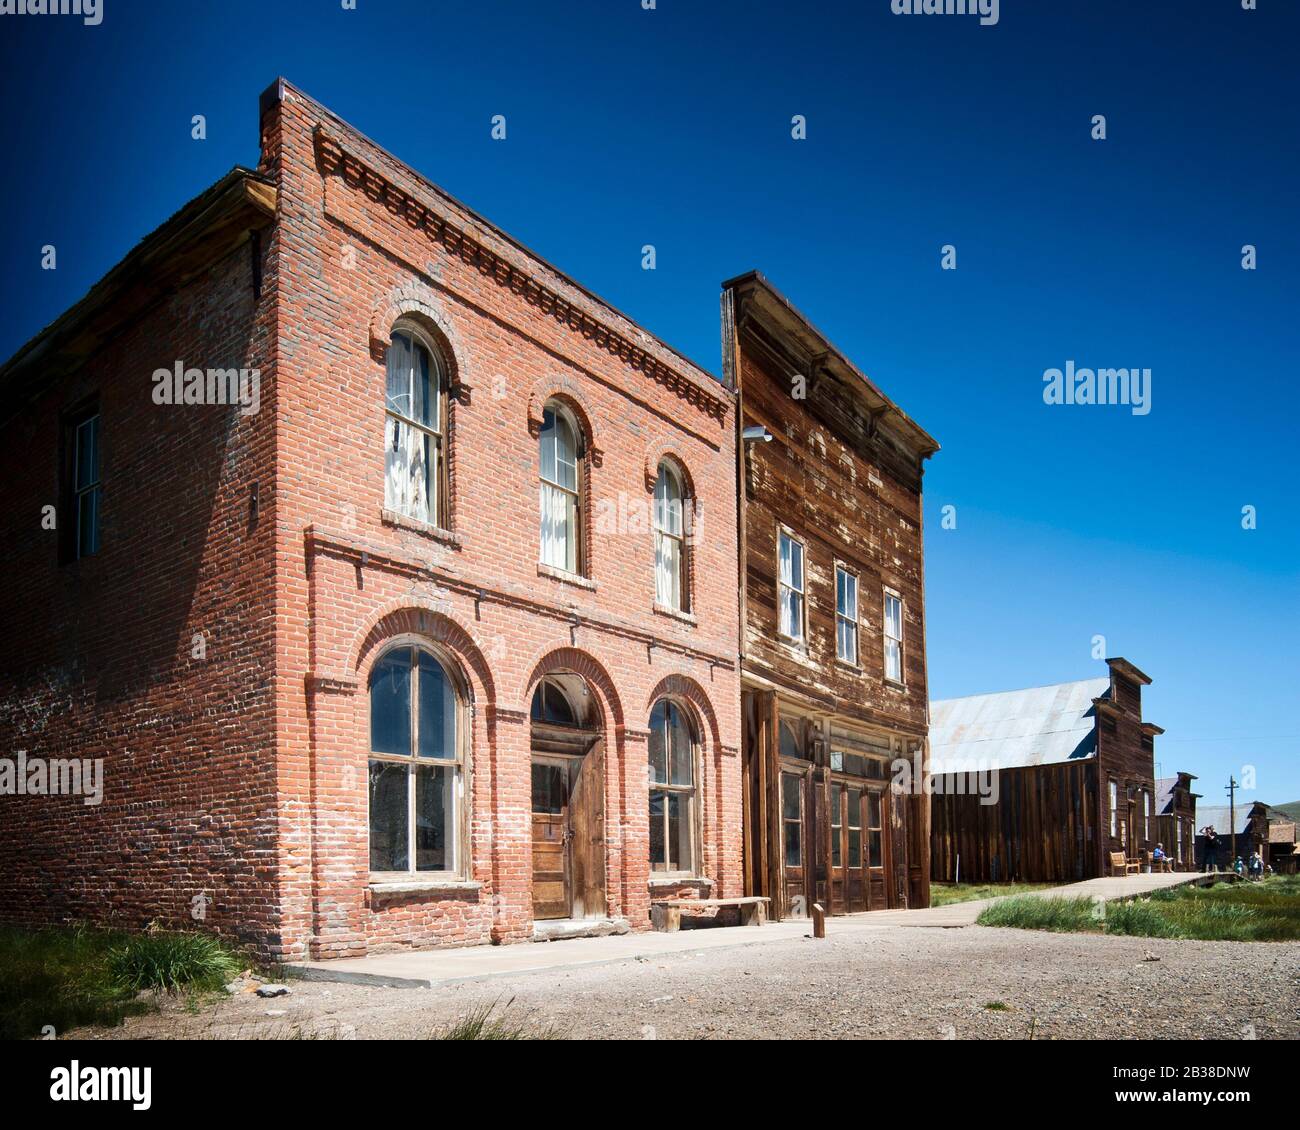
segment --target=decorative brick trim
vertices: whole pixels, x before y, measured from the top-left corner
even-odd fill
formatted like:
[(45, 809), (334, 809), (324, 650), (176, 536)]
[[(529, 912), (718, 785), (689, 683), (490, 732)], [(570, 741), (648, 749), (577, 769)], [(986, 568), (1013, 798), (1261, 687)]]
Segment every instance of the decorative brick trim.
[(322, 693), (346, 695), (354, 695), (360, 686), (356, 676), (343, 672), (315, 672), (307, 675), (306, 680), (306, 686), (309, 693)]
[(395, 289), (378, 301), (372, 309), (369, 327), (370, 348), (373, 356), (380, 360), (386, 355), (393, 325), (403, 317), (410, 317), (430, 332), (440, 346), (449, 371), (448, 376), (450, 386), (469, 386), (466, 360), (468, 353), (460, 339), (453, 320), (448, 317), (436, 292), (422, 280), (414, 279)]
[(658, 478), (658, 467), (665, 458), (670, 459), (682, 476), (684, 493), (687, 501), (692, 501), (698, 496), (688, 461), (670, 441), (661, 441), (647, 446), (644, 462), (644, 473), (647, 492), (653, 492)]
[(652, 690), (645, 707), (647, 718), (656, 700), (665, 697), (673, 698), (688, 703), (707, 732), (709, 747), (718, 752), (721, 747), (720, 729), (716, 713), (707, 694), (698, 682), (686, 675), (675, 673), (666, 676), (659, 681)]
[(608, 710), (608, 717), (605, 721), (617, 732), (624, 728), (624, 713), (621, 701), (614, 682), (604, 665), (587, 652), (574, 647), (550, 648), (532, 664), (530, 674), (517, 701), (526, 704), (530, 703), (532, 690), (542, 678), (549, 674), (560, 672), (569, 672), (577, 674), (598, 691)]
[(344, 141), (321, 125), (314, 132), (318, 162), (325, 175), (339, 176), (348, 187), (358, 190), (414, 229), (424, 231), (430, 240), (440, 243), (452, 254), (476, 267), (484, 276), (524, 298), (563, 325), (659, 383), (719, 422), (726, 418), (728, 401), (659, 359), (543, 282), (537, 275), (508, 260), (404, 189), (349, 150)]
[(535, 439), (539, 437), (544, 421), (545, 404), (552, 399), (558, 399), (572, 412), (580, 429), (583, 446), (594, 467), (600, 467), (603, 463), (603, 450), (597, 445), (594, 425), (584, 403), (580, 387), (567, 377), (545, 377), (534, 383), (530, 391), (527, 404), (527, 424), (530, 435)]

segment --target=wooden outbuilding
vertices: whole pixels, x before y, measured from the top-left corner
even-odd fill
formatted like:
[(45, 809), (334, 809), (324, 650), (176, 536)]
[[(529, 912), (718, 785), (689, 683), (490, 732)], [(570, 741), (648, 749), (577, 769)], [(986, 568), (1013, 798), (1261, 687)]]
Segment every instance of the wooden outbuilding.
[(1142, 718), (1141, 689), (1152, 680), (1124, 658), (1110, 658), (1108, 676), (1037, 688), (940, 701), (931, 704), (931, 876), (934, 881), (1075, 881), (1109, 874), (1113, 852), (1144, 867), (1158, 835), (1155, 817), (1154, 738), (1163, 730)]

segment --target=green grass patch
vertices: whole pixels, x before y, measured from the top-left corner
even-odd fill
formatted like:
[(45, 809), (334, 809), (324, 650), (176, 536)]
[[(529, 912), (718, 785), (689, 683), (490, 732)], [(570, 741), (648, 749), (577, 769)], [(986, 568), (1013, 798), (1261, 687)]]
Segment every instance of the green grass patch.
[(115, 983), (132, 993), (147, 989), (176, 993), (183, 990), (212, 991), (219, 990), (242, 970), (244, 964), (221, 941), (212, 935), (193, 933), (146, 932), (110, 949), (107, 956), (108, 973)]
[(495, 1003), (474, 1010), (460, 1019), (432, 1033), (429, 1038), (435, 1040), (556, 1040), (565, 1038), (561, 1030), (551, 1025), (539, 1026), (508, 1015), (509, 1003), (498, 1015), (493, 1015), (496, 1010)]
[(977, 920), (979, 925), (1067, 932), (1089, 932), (1131, 936), (1201, 940), (1258, 941), (1300, 940), (1300, 877), (1278, 876), (1255, 883), (1219, 883), (1207, 888), (1184, 886), (1106, 903), (1104, 917), (1094, 900), (1088, 898), (1046, 899), (1024, 896), (1006, 899), (984, 909)]
[(1027, 883), (1008, 882), (1002, 883), (968, 884), (931, 883), (931, 907), (936, 907), (987, 898), (1018, 895), (1059, 886), (1059, 883)]
[[(0, 929), (0, 1040), (37, 1038), (51, 1031), (57, 1036), (82, 1025), (117, 1026), (125, 1017), (150, 1012), (154, 1003), (135, 999), (142, 988), (158, 988), (173, 991), (218, 989), (247, 965), (225, 946), (209, 936), (158, 932), (132, 934), (122, 931), (86, 928)], [(188, 940), (202, 937), (200, 944)]]

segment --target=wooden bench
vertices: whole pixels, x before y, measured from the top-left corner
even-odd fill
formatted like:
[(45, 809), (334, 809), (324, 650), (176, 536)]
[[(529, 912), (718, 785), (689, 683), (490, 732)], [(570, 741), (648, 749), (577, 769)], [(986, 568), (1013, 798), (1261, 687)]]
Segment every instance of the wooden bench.
[(767, 922), (767, 909), (770, 899), (766, 897), (751, 896), (719, 899), (670, 899), (653, 901), (651, 909), (651, 919), (654, 930), (672, 932), (680, 929), (681, 910), (686, 909), (738, 907), (741, 925), (760, 926)]
[(1135, 874), (1139, 872), (1141, 864), (1139, 859), (1126, 859), (1124, 852), (1110, 852), (1109, 857), (1112, 876), (1126, 876), (1131, 873)]

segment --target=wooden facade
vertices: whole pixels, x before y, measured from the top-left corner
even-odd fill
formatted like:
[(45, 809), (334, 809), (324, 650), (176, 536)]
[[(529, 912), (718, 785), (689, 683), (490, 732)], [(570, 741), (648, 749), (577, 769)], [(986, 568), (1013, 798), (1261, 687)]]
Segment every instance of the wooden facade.
[[(724, 372), (738, 399), (739, 509), (744, 805), (744, 893), (769, 897), (775, 919), (807, 915), (815, 903), (831, 914), (928, 905), (928, 806), (925, 794), (926, 682), (921, 497), (923, 462), (938, 446), (839, 352), (761, 276), (753, 272), (723, 285)], [(908, 766), (896, 783), (899, 762)]]
[[(1125, 659), (1107, 659), (1110, 678), (933, 704), (933, 794), (931, 798), (931, 879), (942, 882), (1073, 881), (1107, 875), (1111, 852), (1144, 862), (1161, 836), (1155, 804), (1154, 737), (1163, 730), (1142, 719), (1141, 688), (1152, 680)], [(986, 788), (977, 791), (971, 771), (986, 778)], [(971, 772), (946, 771), (965, 764)]]
[(1199, 796), (1193, 792), (1191, 782), (1197, 779), (1190, 773), (1180, 772), (1175, 777), (1159, 779), (1156, 784), (1156, 839), (1170, 859), (1175, 870), (1195, 870), (1196, 802)]

